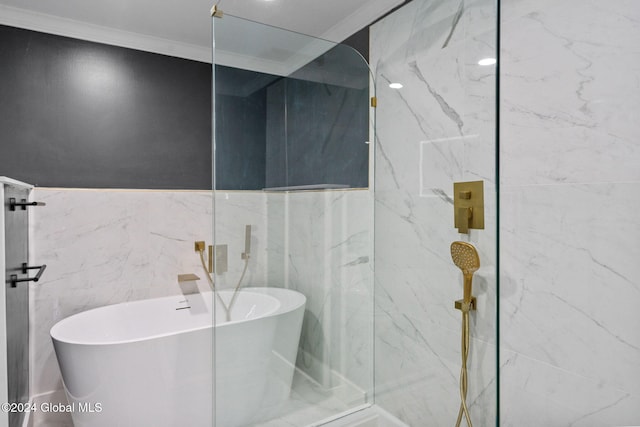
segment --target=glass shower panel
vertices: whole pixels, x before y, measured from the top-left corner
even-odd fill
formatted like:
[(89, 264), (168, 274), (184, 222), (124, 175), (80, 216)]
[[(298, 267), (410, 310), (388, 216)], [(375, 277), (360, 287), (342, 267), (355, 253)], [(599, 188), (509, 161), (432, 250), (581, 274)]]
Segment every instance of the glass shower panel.
[[(473, 276), (472, 294), (476, 299), (470, 315), (470, 332), (466, 400), (474, 427), (496, 425), (497, 389), (497, 302), (496, 115), (496, 1), (414, 0), (372, 26), (370, 60), (374, 64), (378, 105), (376, 113), (375, 198), (375, 400), (377, 405), (410, 426), (455, 425), (461, 405), (460, 381), (462, 360), (462, 311), (454, 308), (454, 302), (463, 299), (463, 273), (453, 262), (450, 247), (455, 240), (470, 243), (479, 252), (480, 268)], [(454, 214), (459, 208), (457, 198), (476, 197), (476, 192), (454, 191), (454, 182), (482, 181), (484, 192), (484, 228), (461, 233), (454, 226)], [(461, 213), (476, 218), (480, 211), (463, 208)]]
[(372, 265), (373, 196), (369, 189), (370, 105), (371, 72), (363, 58), (349, 47), (227, 15), (213, 19), (214, 93), (213, 123), (214, 145), (214, 252), (217, 299), (215, 338), (215, 420), (218, 427), (308, 425), (328, 420), (372, 404), (373, 393), (373, 280)]

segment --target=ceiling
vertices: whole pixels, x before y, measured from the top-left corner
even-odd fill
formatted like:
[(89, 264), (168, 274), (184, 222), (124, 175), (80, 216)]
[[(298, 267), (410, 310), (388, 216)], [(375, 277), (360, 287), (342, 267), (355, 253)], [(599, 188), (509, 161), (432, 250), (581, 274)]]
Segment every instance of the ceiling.
[[(13, 26), (77, 38), (207, 62), (211, 62), (211, 23), (210, 10), (213, 4), (211, 0), (99, 0), (95, 1), (77, 0), (0, 0), (0, 24)], [(385, 13), (403, 2), (402, 0), (220, 0), (219, 7), (224, 13), (311, 35), (332, 41), (339, 42), (366, 26)]]

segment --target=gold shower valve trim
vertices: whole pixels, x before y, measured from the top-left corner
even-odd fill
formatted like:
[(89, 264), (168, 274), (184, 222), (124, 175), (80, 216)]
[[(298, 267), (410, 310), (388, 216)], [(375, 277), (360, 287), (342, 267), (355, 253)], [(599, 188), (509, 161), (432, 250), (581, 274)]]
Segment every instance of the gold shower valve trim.
[(454, 226), (458, 229), (459, 233), (468, 234), (470, 229), (484, 229), (484, 188), (483, 181), (473, 181), (471, 182), (460, 182), (454, 183)]

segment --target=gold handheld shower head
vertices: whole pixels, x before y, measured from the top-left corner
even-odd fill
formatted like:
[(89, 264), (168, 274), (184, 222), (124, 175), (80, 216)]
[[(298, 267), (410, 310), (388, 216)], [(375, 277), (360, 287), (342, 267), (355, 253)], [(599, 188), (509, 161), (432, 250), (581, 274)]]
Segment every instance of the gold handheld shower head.
[(474, 273), (480, 268), (480, 262), (478, 253), (475, 247), (469, 243), (460, 241), (456, 241), (451, 244), (451, 254), (454, 264), (462, 270), (464, 277), (464, 291), (463, 298), (464, 302), (469, 303), (471, 300), (472, 278)]
[(464, 278), (464, 295), (462, 301), (456, 301), (455, 308), (461, 310), (463, 319), (462, 328), (462, 342), (461, 346), (462, 364), (460, 379), (460, 392), (461, 402), (457, 420), (456, 427), (460, 427), (463, 416), (465, 417), (468, 427), (472, 427), (472, 423), (466, 402), (467, 392), (467, 362), (469, 351), (470, 338), (469, 315), (469, 310), (475, 310), (475, 299), (471, 294), (473, 274), (480, 268), (480, 261), (477, 251), (474, 246), (468, 243), (460, 241), (456, 241), (451, 244), (451, 254), (454, 264), (462, 270)]

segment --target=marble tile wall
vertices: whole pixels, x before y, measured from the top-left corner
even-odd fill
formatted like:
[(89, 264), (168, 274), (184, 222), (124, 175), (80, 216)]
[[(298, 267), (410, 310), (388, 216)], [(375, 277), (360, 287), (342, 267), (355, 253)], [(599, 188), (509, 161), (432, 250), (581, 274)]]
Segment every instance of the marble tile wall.
[[(298, 289), (308, 297), (308, 304), (298, 366), (335, 395), (346, 407), (371, 395), (373, 330), (372, 318), (371, 263), (372, 198), (367, 190), (292, 193), (216, 192), (215, 239), (219, 243), (228, 245), (229, 271), (215, 278), (220, 289), (235, 287), (242, 271), (245, 225), (252, 224), (252, 255), (244, 286), (274, 286)], [(193, 273), (203, 277), (199, 260), (192, 247), (195, 240), (212, 241), (212, 197), (210, 192), (188, 191), (148, 191), (53, 189), (35, 188), (33, 199), (47, 203), (46, 207), (32, 212), (32, 258), (49, 265), (42, 281), (30, 287), (31, 367), (32, 396), (62, 389), (60, 377), (48, 330), (62, 318), (92, 308), (126, 301), (180, 294), (176, 274)], [(204, 280), (199, 283), (201, 290), (207, 290), (208, 286)]]
[[(212, 192), (184, 191), (118, 191), (35, 188), (33, 199), (47, 203), (46, 207), (33, 211), (31, 257), (49, 266), (40, 282), (30, 285), (31, 369), (31, 394), (35, 395), (61, 389), (61, 381), (48, 330), (60, 319), (91, 308), (127, 301), (179, 294), (176, 274), (193, 273), (203, 277), (199, 259), (193, 248), (194, 240), (212, 241)], [(228, 202), (218, 220), (218, 242), (229, 244), (229, 272), (219, 278), (221, 286), (227, 282), (235, 282), (241, 271), (240, 253), (244, 245), (244, 224), (253, 224), (253, 257), (245, 280), (246, 284), (262, 284), (265, 280), (265, 257), (264, 196), (260, 193), (229, 192), (219, 195)], [(206, 290), (209, 285), (202, 279), (201, 290)]]
[(268, 277), (271, 284), (299, 290), (308, 297), (297, 366), (328, 390), (332, 390), (347, 406), (371, 397), (373, 384), (373, 330), (372, 259), (372, 198), (369, 190), (348, 190), (344, 191), (321, 191), (286, 193), (269, 193), (267, 197)]
[[(410, 426), (454, 425), (459, 405), (460, 339), (461, 315), (452, 305), (462, 297), (462, 274), (450, 259), (450, 243), (457, 240), (469, 241), (478, 249), (482, 267), (474, 277), (474, 293), (478, 299), (478, 310), (471, 315), (471, 351), (469, 361), (469, 406), (474, 425), (494, 425), (496, 402), (496, 297), (495, 100), (495, 68), (478, 66), (478, 59), (495, 56), (495, 7), (492, 1), (415, 0), (373, 26), (371, 30), (371, 64), (374, 69), (378, 102), (376, 115), (375, 230), (375, 355), (376, 403)], [(453, 182), (484, 180), (486, 228), (461, 236), (453, 226)], [(399, 90), (388, 88), (393, 81), (405, 86)]]
[[(640, 55), (636, 41), (640, 32), (640, 10), (634, 2), (568, 2), (504, 0), (502, 4), (501, 174), (501, 426), (519, 426), (531, 424), (588, 426), (637, 424), (640, 419), (637, 379), (640, 375), (638, 289), (633, 269), (640, 250), (634, 239), (640, 232), (640, 224), (633, 216), (637, 203), (630, 195), (638, 191), (640, 151), (638, 144), (640, 100)], [(455, 64), (446, 50), (457, 45), (455, 32), (444, 49), (445, 27), (460, 10), (455, 2), (413, 2), (372, 28), (372, 50), (377, 71), (379, 96), (376, 189), (376, 285), (378, 313), (376, 319), (376, 358), (386, 364), (376, 364), (377, 402), (411, 425), (444, 423), (437, 412), (449, 414), (453, 409), (441, 395), (450, 395), (454, 368), (447, 374), (446, 345), (438, 341), (438, 330), (448, 308), (437, 306), (442, 299), (428, 284), (432, 276), (441, 284), (452, 280), (441, 271), (448, 266), (439, 243), (454, 237), (441, 235), (438, 219), (449, 214), (445, 184), (471, 173), (491, 184), (491, 140), (482, 137), (490, 134), (490, 104), (482, 105), (483, 77), (464, 79), (473, 68), (472, 50), (482, 51), (482, 27), (491, 38), (491, 10), (466, 3), (457, 26), (466, 23), (465, 44), (473, 49), (461, 49)], [(491, 321), (477, 317), (472, 337), (491, 346)], [(395, 98), (383, 82), (410, 81), (409, 91), (399, 91), (393, 108), (386, 109), (386, 97)], [(494, 284), (495, 277), (478, 272), (480, 286)], [(388, 244), (405, 257), (403, 261), (380, 249)], [(407, 289), (400, 291), (389, 285), (393, 279), (403, 281)], [(491, 258), (482, 248), (491, 243), (478, 241), (482, 259)], [(440, 193), (443, 206), (438, 210), (433, 194)], [(392, 27), (410, 26), (407, 32), (393, 32)], [(389, 353), (402, 362), (389, 365)], [(428, 64), (415, 59), (422, 54), (431, 60)], [(423, 369), (425, 359), (438, 368)], [(484, 361), (496, 356), (486, 350)], [(461, 138), (453, 138), (457, 126)], [(480, 425), (490, 425), (490, 416)], [(428, 392), (439, 386), (442, 392)]]
[(503, 426), (523, 426), (535, 418), (538, 425), (570, 426), (640, 425), (640, 313), (636, 308), (640, 302), (640, 287), (634, 268), (640, 255), (640, 223), (634, 213), (640, 206), (632, 195), (640, 191), (640, 121), (640, 49), (640, 8), (636, 2), (620, 0), (606, 2), (569, 0), (564, 2), (502, 0), (501, 105), (501, 341), (501, 417)]

